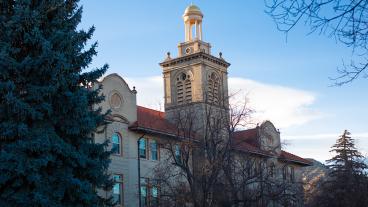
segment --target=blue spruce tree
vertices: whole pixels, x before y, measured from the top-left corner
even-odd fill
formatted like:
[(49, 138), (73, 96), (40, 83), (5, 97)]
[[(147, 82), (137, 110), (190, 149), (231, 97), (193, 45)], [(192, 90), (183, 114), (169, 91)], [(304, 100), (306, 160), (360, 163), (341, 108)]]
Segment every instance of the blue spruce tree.
[(78, 0), (0, 0), (0, 206), (109, 206), (111, 200), (103, 198), (97, 194), (98, 189), (111, 189), (112, 182), (107, 173), (110, 152), (106, 151), (106, 143), (98, 144), (93, 142), (93, 135), (97, 127), (105, 124), (105, 116), (100, 110), (93, 107), (102, 101), (103, 97), (99, 93), (99, 89), (93, 89), (92, 84), (107, 70), (107, 65), (97, 69), (91, 70), (86, 69), (96, 54), (96, 43), (89, 48), (85, 48), (87, 42), (91, 37), (94, 31), (93, 27), (86, 31), (76, 29), (81, 20), (82, 9), (78, 5)]

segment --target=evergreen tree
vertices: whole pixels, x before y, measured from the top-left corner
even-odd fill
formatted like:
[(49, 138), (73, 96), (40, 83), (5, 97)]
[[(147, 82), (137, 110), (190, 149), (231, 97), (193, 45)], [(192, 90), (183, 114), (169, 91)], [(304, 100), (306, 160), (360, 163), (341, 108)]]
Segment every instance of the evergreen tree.
[(368, 199), (367, 195), (368, 185), (368, 180), (366, 172), (367, 166), (364, 162), (364, 158), (356, 148), (354, 143), (354, 139), (350, 136), (350, 133), (346, 129), (341, 136), (337, 140), (336, 144), (333, 145), (331, 151), (336, 154), (331, 159), (326, 161), (330, 169), (328, 176), (322, 187), (320, 194), (316, 197), (316, 206), (356, 207), (368, 206)]
[(99, 89), (92, 89), (91, 85), (106, 71), (107, 65), (101, 68), (86, 71), (96, 53), (96, 42), (90, 48), (85, 48), (86, 43), (92, 37), (93, 27), (86, 31), (76, 29), (81, 20), (82, 9), (78, 5), (78, 0), (0, 0), (0, 206), (97, 206), (110, 205), (111, 199), (104, 199), (97, 194), (97, 189), (110, 189), (112, 182), (107, 173), (110, 152), (106, 151), (106, 143), (98, 144), (93, 142), (93, 134), (98, 126), (105, 124), (105, 114), (101, 114), (101, 110), (92, 108), (104, 99), (99, 93)]
[(354, 143), (354, 139), (350, 136), (351, 134), (346, 129), (341, 136), (337, 140), (336, 144), (333, 145), (330, 152), (336, 153), (334, 157), (327, 161), (331, 170), (332, 170), (330, 175), (333, 177), (343, 177), (345, 176), (350, 177), (356, 175), (361, 175), (367, 167), (363, 161), (364, 157), (361, 154), (356, 148)]

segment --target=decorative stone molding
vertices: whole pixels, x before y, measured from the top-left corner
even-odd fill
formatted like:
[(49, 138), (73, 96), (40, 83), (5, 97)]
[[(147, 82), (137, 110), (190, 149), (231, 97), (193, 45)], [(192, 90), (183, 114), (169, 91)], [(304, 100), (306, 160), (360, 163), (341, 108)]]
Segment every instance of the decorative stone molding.
[(111, 109), (117, 111), (121, 109), (123, 105), (123, 99), (120, 93), (119, 92), (114, 90), (115, 91), (111, 91), (109, 97), (109, 102)]

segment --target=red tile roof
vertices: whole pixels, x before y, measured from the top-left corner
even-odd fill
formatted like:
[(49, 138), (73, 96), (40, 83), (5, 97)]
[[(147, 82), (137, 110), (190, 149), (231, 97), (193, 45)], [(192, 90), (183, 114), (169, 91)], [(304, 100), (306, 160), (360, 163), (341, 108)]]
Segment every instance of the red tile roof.
[(129, 128), (133, 130), (147, 130), (153, 132), (166, 134), (174, 136), (178, 134), (178, 129), (172, 124), (165, 119), (165, 114), (164, 112), (151, 109), (140, 106), (137, 106), (137, 121), (132, 124)]
[(232, 137), (237, 140), (242, 140), (240, 141), (245, 142), (251, 145), (256, 146), (258, 147), (259, 145), (257, 138), (258, 136), (258, 127), (254, 128), (240, 131), (235, 131), (232, 136)]
[[(137, 106), (137, 121), (132, 124), (129, 129), (136, 131), (144, 131), (150, 133), (164, 134), (171, 136), (177, 136), (181, 133), (176, 126), (169, 122), (165, 118), (165, 112), (155, 110), (140, 106)], [(275, 156), (270, 153), (264, 150), (260, 149), (258, 142), (258, 127), (254, 128), (240, 131), (235, 131), (231, 139), (233, 149), (254, 153), (265, 156)], [(282, 160), (294, 162), (305, 165), (309, 165), (311, 163), (309, 161), (298, 156), (282, 150), (280, 155), (278, 158)]]
[(232, 140), (231, 144), (232, 148), (236, 150), (243, 151), (247, 152), (254, 153), (265, 156), (271, 156), (271, 154), (265, 151), (260, 149), (260, 148), (250, 144), (243, 140), (239, 139), (232, 138)]
[[(270, 153), (260, 149), (257, 139), (258, 135), (258, 127), (255, 128), (239, 131), (234, 132), (232, 143), (233, 143), (235, 149), (241, 150), (245, 150), (251, 152), (267, 155), (267, 154), (270, 155)], [(311, 162), (298, 156), (282, 150), (278, 158), (281, 160), (290, 161), (308, 165), (312, 163)]]
[(309, 165), (313, 164), (310, 161), (293, 154), (290, 153), (282, 150), (280, 155), (279, 158), (282, 159), (289, 161), (292, 161), (302, 163)]

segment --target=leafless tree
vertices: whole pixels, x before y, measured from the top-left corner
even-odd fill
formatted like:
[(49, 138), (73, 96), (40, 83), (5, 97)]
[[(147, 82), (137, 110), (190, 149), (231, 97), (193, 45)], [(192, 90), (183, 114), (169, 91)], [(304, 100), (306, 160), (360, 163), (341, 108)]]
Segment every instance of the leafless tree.
[(310, 27), (312, 33), (316, 32), (320, 34), (325, 34), (335, 39), (339, 42), (351, 48), (355, 56), (348, 65), (343, 62), (342, 66), (338, 68), (338, 76), (330, 78), (338, 86), (351, 82), (360, 76), (364, 78), (368, 77), (367, 73), (368, 61), (367, 55), (368, 49), (367, 45), (368, 41), (368, 0), (265, 0), (267, 12), (275, 21), (279, 30), (287, 33), (295, 27), (299, 22), (303, 22)]
[(274, 165), (272, 157), (268, 156), (256, 155), (254, 153), (238, 152), (232, 150), (233, 158), (231, 158), (224, 163), (224, 171), (226, 183), (226, 190), (231, 192), (231, 197), (226, 201), (231, 201), (231, 206), (243, 207), (244, 206), (268, 206), (273, 205), (290, 206), (294, 206), (298, 203), (301, 203), (303, 198), (302, 185), (301, 183), (296, 183), (296, 180), (288, 176), (283, 174), (284, 170), (288, 167), (287, 163), (281, 165)]
[(182, 110), (178, 110), (173, 119), (173, 121), (178, 129), (177, 135), (177, 139), (167, 139), (161, 143), (161, 147), (167, 152), (166, 161), (156, 168), (156, 176), (161, 178), (162, 182), (161, 193), (161, 205), (174, 206), (180, 206), (186, 203), (191, 203), (195, 206), (214, 206), (216, 199), (214, 190), (220, 182), (222, 170), (221, 165), (224, 159), (229, 147), (226, 139), (227, 129), (222, 125), (228, 122), (229, 117), (225, 115), (229, 111), (222, 109), (217, 109), (209, 105), (204, 109), (199, 109), (195, 107), (186, 107)]
[(155, 170), (155, 176), (161, 179), (161, 206), (183, 206), (189, 203), (196, 207), (219, 206), (266, 206), (270, 203), (278, 203), (285, 204), (297, 199), (301, 192), (296, 193), (292, 183), (281, 177), (277, 177), (275, 165), (270, 175), (269, 156), (256, 156), (250, 152), (233, 150), (232, 136), (237, 129), (246, 127), (252, 112), (246, 103), (239, 105), (221, 108), (208, 104), (202, 112), (201, 116), (197, 116), (200, 112), (194, 107), (188, 107), (176, 113), (173, 120), (178, 129), (176, 139), (166, 139), (161, 142), (161, 146), (168, 156), (163, 156), (166, 160), (160, 163)]

